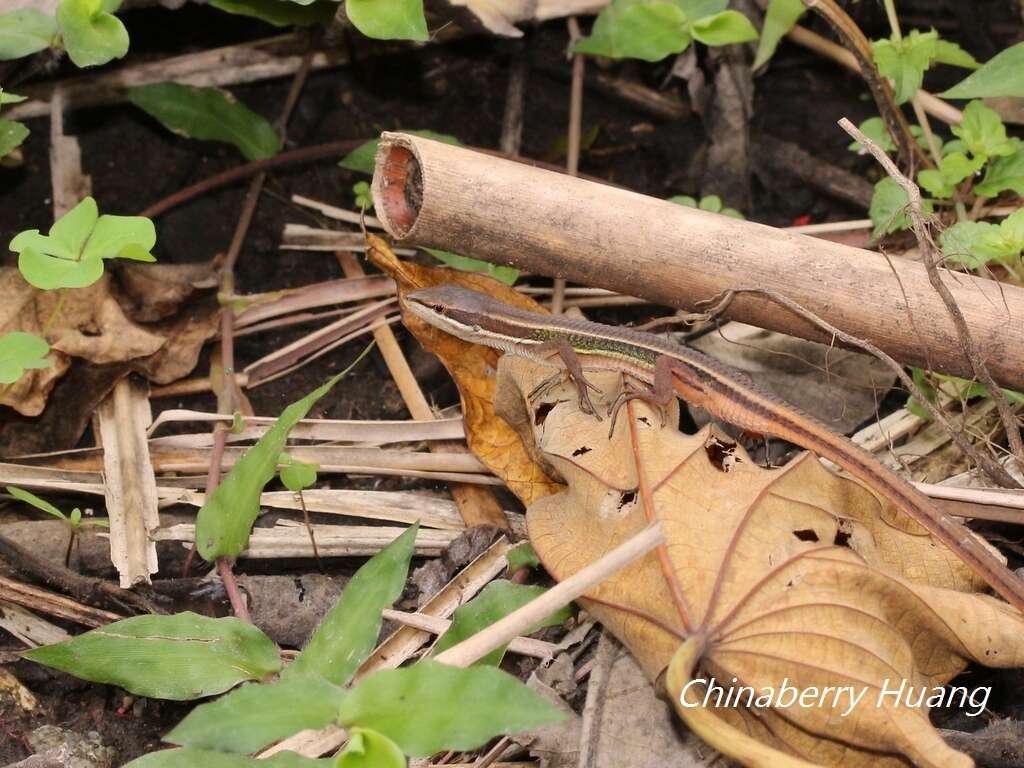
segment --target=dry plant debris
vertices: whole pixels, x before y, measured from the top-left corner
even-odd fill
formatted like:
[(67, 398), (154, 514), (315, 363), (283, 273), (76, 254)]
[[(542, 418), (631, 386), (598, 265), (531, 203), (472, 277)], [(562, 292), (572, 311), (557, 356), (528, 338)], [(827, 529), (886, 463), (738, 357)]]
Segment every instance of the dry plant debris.
[[(422, 345), (440, 359), (457, 383), (461, 397), (468, 444), (473, 453), (526, 504), (554, 492), (559, 488), (530, 457), (519, 436), (502, 420), (495, 418), (493, 405), (495, 388), (494, 372), (500, 355), (496, 351), (462, 341), (432, 327), (408, 312), (403, 311), (403, 322)], [(407, 292), (449, 282), (486, 292), (500, 300), (530, 311), (544, 311), (537, 303), (506, 285), (484, 275), (422, 266), (398, 259), (383, 238), (370, 234), (368, 258), (397, 282), (400, 302)]]
[[(550, 371), (511, 356), (500, 363), (496, 411), (520, 430), (530, 429), (541, 453), (567, 483), (566, 491), (534, 501), (526, 514), (531, 539), (545, 567), (561, 581), (657, 519), (668, 540), (659, 557), (649, 556), (607, 580), (582, 603), (627, 646), (652, 681), (666, 674), (669, 698), (702, 701), (706, 690), (689, 679), (713, 679), (725, 687), (750, 686), (759, 693), (795, 688), (830, 691), (816, 706), (782, 706), (781, 693), (755, 706), (686, 707), (676, 704), (680, 716), (709, 743), (746, 763), (761, 764), (766, 753), (783, 766), (789, 754), (815, 763), (852, 765), (902, 765), (901, 755), (921, 766), (967, 766), (971, 760), (947, 746), (928, 721), (926, 701), (971, 661), (1001, 668), (1024, 665), (1024, 617), (997, 599), (975, 592), (981, 585), (961, 561), (897, 509), (855, 482), (828, 472), (810, 453), (776, 471), (755, 466), (744, 451), (708, 426), (693, 436), (662, 425), (659, 414), (634, 402), (609, 440), (608, 425), (578, 411), (574, 387), (553, 388), (531, 403), (526, 396)], [(621, 386), (618, 374), (590, 375), (609, 402)]]

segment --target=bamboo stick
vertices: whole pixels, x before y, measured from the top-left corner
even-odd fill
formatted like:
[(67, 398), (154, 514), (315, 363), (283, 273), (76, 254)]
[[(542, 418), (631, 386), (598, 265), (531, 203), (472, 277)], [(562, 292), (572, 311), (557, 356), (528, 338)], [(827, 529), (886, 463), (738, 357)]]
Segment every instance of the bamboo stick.
[[(376, 210), (388, 232), (401, 242), (435, 247), (646, 299), (692, 312), (728, 290), (754, 287), (779, 293), (848, 333), (874, 343), (900, 361), (957, 376), (974, 377), (947, 311), (931, 286), (921, 264), (678, 205), (617, 188), (558, 174), (407, 134), (384, 133), (372, 187)], [(943, 274), (996, 378), (1003, 386), (1024, 390), (1024, 289), (964, 274)], [(818, 341), (832, 342), (807, 321), (763, 297), (739, 296), (725, 314), (727, 318)]]

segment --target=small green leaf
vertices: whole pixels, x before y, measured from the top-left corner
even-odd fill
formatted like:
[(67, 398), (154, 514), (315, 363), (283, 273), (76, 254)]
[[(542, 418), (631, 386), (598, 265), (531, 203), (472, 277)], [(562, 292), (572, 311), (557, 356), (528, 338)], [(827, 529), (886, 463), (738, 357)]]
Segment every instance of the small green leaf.
[(203, 750), (190, 748), (177, 748), (160, 750), (140, 757), (125, 765), (124, 768), (335, 768), (335, 759), (315, 759), (303, 757), (293, 752), (286, 751), (275, 754), (265, 759), (260, 759), (230, 754), (224, 752)]
[(259, 512), (259, 501), (263, 488), (276, 474), (278, 458), (283, 451), (290, 429), (345, 375), (346, 371), (337, 375), (302, 399), (286, 407), (272, 427), (236, 462), (224, 480), (214, 491), (198, 513), (196, 527), (196, 540), (198, 553), (210, 563), (220, 557), (237, 557), (247, 546), (252, 525)]
[(676, 195), (667, 199), (667, 201), (672, 202), (685, 207), (696, 208), (698, 207), (698, 201), (694, 197), (686, 195)]
[(746, 217), (739, 211), (730, 207), (724, 207), (720, 197), (716, 195), (709, 195), (701, 198), (699, 202), (694, 198), (690, 196), (674, 196), (667, 199), (668, 201), (681, 205), (685, 207), (698, 208), (705, 211), (716, 213), (738, 219), (742, 220)]
[(7, 492), (16, 498), (36, 508), (62, 520), (67, 520), (66, 515), (52, 504), (30, 492), (15, 486), (8, 485), (6, 488)]
[(22, 96), (10, 92), (6, 92), (0, 87), (0, 106), (12, 103), (19, 103), (25, 101), (27, 97)]
[(936, 43), (934, 62), (969, 69), (978, 69), (981, 65), (970, 53), (964, 50), (956, 43), (942, 39), (938, 39)]
[[(340, 161), (339, 165), (345, 169), (373, 175), (375, 167), (376, 155), (380, 139), (375, 139), (365, 143), (350, 153)], [(454, 136), (435, 132), (428, 130), (403, 130), (403, 132), (457, 146), (461, 146), (462, 142)]]
[(373, 209), (373, 201), (371, 188), (369, 183), (365, 181), (359, 181), (354, 184), (352, 189), (355, 199), (355, 206), (364, 211)]
[(57, 32), (56, 22), (53, 17), (31, 8), (23, 8), (0, 15), (0, 60), (16, 59), (49, 48)]
[(145, 217), (104, 215), (100, 218), (94, 198), (86, 197), (82, 202), (55, 222), (47, 236), (41, 235), (38, 230), (29, 230), (19, 233), (10, 243), (9, 248), (19, 254), (19, 270), (28, 282), (39, 289), (78, 288), (89, 286), (101, 277), (104, 271), (103, 260), (113, 258), (130, 258), (138, 260), (154, 261), (149, 252), (156, 240), (154, 225)]
[(405, 768), (407, 763), (405, 756), (399, 747), (391, 740), (376, 731), (356, 727), (350, 730), (348, 743), (337, 759), (336, 768)]
[(249, 161), (275, 156), (280, 149), (280, 138), (267, 120), (244, 105), (227, 92), (213, 87), (200, 88), (171, 82), (164, 82), (127, 88), (127, 97), (129, 101), (156, 119), (172, 132), (194, 139), (221, 141), (235, 145)]
[(174, 700), (188, 700), (220, 693), (243, 681), (263, 678), (280, 668), (278, 649), (270, 639), (251, 624), (233, 617), (215, 619), (186, 612), (169, 616), (147, 615), (122, 620), (56, 644), (29, 650), (23, 654), (27, 658), (93, 682), (117, 685), (137, 695)]
[(973, 155), (984, 160), (991, 157), (1012, 155), (1016, 150), (1016, 143), (1007, 137), (1005, 126), (997, 113), (979, 101), (971, 101), (964, 110), (961, 123), (952, 127), (952, 131), (961, 141), (965, 149)]
[(71, 524), (72, 528), (78, 528), (81, 522), (82, 518), (82, 514), (80, 508), (76, 508), (72, 509), (72, 510), (68, 519)]
[(757, 69), (764, 65), (773, 55), (781, 38), (789, 32), (806, 10), (802, 0), (771, 0), (767, 9), (753, 68)]
[(715, 15), (725, 10), (728, 5), (728, 0), (669, 0), (683, 11), (687, 18), (693, 20)]
[(986, 197), (994, 197), (1004, 191), (1010, 190), (1019, 195), (1024, 195), (1024, 145), (1018, 140), (1015, 144), (1016, 150), (1013, 154), (996, 158), (989, 163), (982, 181), (975, 186), (976, 193)]
[(60, 0), (56, 14), (64, 45), (73, 63), (79, 67), (102, 65), (114, 59), (123, 57), (129, 49), (129, 37), (124, 25), (112, 13), (120, 4), (120, 0)]
[(968, 99), (1005, 96), (1024, 97), (1024, 41), (1003, 50), (962, 81), (940, 95), (945, 98), (958, 99)]
[[(911, 227), (910, 219), (906, 211), (909, 203), (909, 199), (905, 191), (889, 176), (876, 183), (868, 214), (874, 225), (873, 236), (877, 237)], [(922, 203), (923, 212), (927, 214), (931, 212), (932, 208), (931, 202), (925, 199)]]
[(691, 38), (687, 16), (679, 6), (671, 2), (644, 2), (640, 0), (615, 0), (602, 10), (595, 21), (590, 36), (577, 41), (571, 52), (604, 56), (611, 58), (635, 58), (647, 61), (658, 61), (669, 55), (682, 52), (689, 46)]
[(422, 248), (440, 261), (455, 269), (466, 272), (477, 272), (486, 274), (507, 285), (513, 285), (518, 278), (519, 272), (516, 268), (497, 265), (484, 261), (467, 257), (437, 249), (424, 247)]
[(334, 722), (345, 691), (312, 674), (306, 677), (289, 678), (273, 684), (249, 683), (229, 692), (215, 701), (197, 706), (163, 739), (167, 742), (183, 746), (243, 753), (250, 753), (305, 729), (320, 729)]
[(284, 465), (279, 474), (282, 482), (288, 490), (297, 493), (313, 485), (317, 480), (317, 472), (319, 465), (315, 463), (306, 463), (295, 459), (283, 452), (278, 463)]
[(506, 556), (508, 563), (508, 572), (513, 574), (517, 571), (523, 568), (535, 568), (540, 565), (540, 561), (535, 550), (527, 540), (509, 550)]
[(30, 133), (29, 129), (22, 123), (15, 121), (0, 119), (0, 159), (9, 154), (15, 149), (21, 145)]
[(727, 10), (714, 15), (694, 21), (691, 28), (691, 33), (696, 40), (710, 46), (720, 46), (751, 41), (758, 38), (757, 30), (746, 16), (736, 10)]
[(0, 336), (0, 384), (6, 385), (13, 383), (23, 376), (25, 369), (39, 369), (51, 367), (52, 362), (46, 358), (50, 350), (48, 343), (43, 339), (32, 334), (14, 331)]
[(285, 678), (319, 676), (337, 685), (347, 685), (359, 666), (374, 648), (379, 635), (383, 610), (399, 598), (404, 587), (418, 529), (418, 524), (411, 527), (362, 566), (350, 580), (338, 601), (323, 619), (304, 650), (285, 671)]
[(378, 39), (390, 39), (424, 41), (429, 37), (424, 13), (422, 0), (346, 0), (346, 14), (354, 26), (367, 37)]
[(210, 0), (210, 5), (227, 13), (257, 18), (277, 27), (285, 27), (294, 25), (305, 26), (325, 24), (331, 20), (337, 11), (337, 3), (330, 0), (310, 3), (285, 2), (281, 0)]
[(984, 159), (980, 157), (969, 158), (961, 152), (954, 152), (942, 158), (939, 169), (928, 169), (921, 171), (918, 175), (918, 183), (928, 191), (932, 196), (942, 198), (950, 198), (954, 193), (958, 184), (979, 170), (984, 163)]
[(950, 262), (962, 264), (971, 269), (979, 268), (989, 261), (989, 257), (982, 255), (980, 244), (983, 237), (990, 233), (998, 233), (998, 226), (987, 222), (962, 221), (954, 224), (939, 234), (939, 243), (945, 259)]
[(371, 674), (351, 691), (340, 705), (339, 719), (342, 725), (371, 728), (391, 739), (408, 755), (425, 757), (444, 750), (468, 750), (477, 748), (496, 735), (514, 733), (556, 722), (565, 715), (515, 678), (493, 667), (475, 666), (463, 669), (425, 660), (411, 667), (379, 671)]
[(923, 33), (913, 29), (910, 34), (898, 41), (889, 38), (871, 42), (875, 63), (882, 75), (893, 80), (896, 102), (900, 104), (910, 101), (921, 87), (924, 73), (928, 68), (935, 55), (938, 36), (935, 31)]
[[(487, 585), (477, 597), (456, 609), (450, 627), (438, 640), (430, 655), (437, 655), (480, 631), (544, 594), (547, 590), (542, 587), (516, 584), (506, 580), (496, 580)], [(528, 635), (544, 627), (562, 623), (571, 616), (571, 609), (566, 606), (531, 627), (522, 634)], [(496, 666), (500, 663), (508, 646), (502, 646), (478, 660), (476, 664)]]

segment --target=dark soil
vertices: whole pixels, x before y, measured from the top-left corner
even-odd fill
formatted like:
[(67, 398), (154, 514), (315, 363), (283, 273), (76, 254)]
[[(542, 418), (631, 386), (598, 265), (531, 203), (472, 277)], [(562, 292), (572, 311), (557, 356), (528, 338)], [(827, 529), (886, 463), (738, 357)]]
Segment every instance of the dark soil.
[[(310, 76), (288, 129), (288, 149), (351, 138), (371, 138), (384, 129), (425, 128), (456, 135), (467, 144), (489, 148), (498, 146), (508, 73), (515, 57), (527, 55), (536, 65), (527, 82), (522, 154), (558, 163), (568, 120), (568, 67), (563, 54), (566, 37), (562, 22), (531, 29), (520, 43), (479, 38), (360, 60), (355, 65)], [(65, 128), (81, 140), (83, 162), (103, 211), (132, 214), (173, 192), (242, 162), (234, 147), (176, 137), (132, 106), (120, 105), (73, 113)], [(867, 173), (871, 164), (847, 151), (848, 139), (835, 123), (843, 115), (857, 122), (875, 113), (862, 81), (803, 50), (783, 45), (769, 71), (757, 79), (754, 129), (800, 145), (829, 163)], [(583, 133), (597, 126), (597, 138), (581, 160), (581, 171), (654, 196), (712, 194), (715, 188), (696, 189), (694, 163), (706, 138), (697, 116), (676, 122), (660, 120), (588, 88), (585, 98)], [(188, 709), (188, 705), (154, 701), (132, 702), (115, 689), (87, 684), (23, 661), (11, 669), (42, 701), (39, 714), (28, 717), (0, 703), (0, 765), (29, 755), (23, 734), (49, 722), (79, 731), (98, 730), (124, 762), (157, 747), (160, 738)], [(339, 168), (332, 159), (273, 172), (236, 269), (239, 292), (256, 292), (307, 284), (342, 276), (332, 254), (278, 250), (285, 222), (318, 223), (316, 217), (289, 202), (293, 193), (351, 208), (356, 175)], [(153, 9), (124, 13), (132, 38), (131, 60), (202, 49), (274, 34), (266, 25), (188, 4), (179, 11)], [(157, 258), (165, 263), (205, 262), (227, 248), (243, 203), (244, 183), (211, 192), (159, 218)], [(20, 169), (0, 169), (0, 240), (26, 228), (47, 229), (51, 223), (47, 120), (28, 121), (32, 133), (24, 146), (25, 163)], [(754, 180), (751, 219), (783, 226), (802, 216), (817, 221), (861, 217), (865, 212), (826, 197), (796, 181), (780, 176)], [(313, 416), (375, 419), (407, 416), (396, 389), (377, 354), (321, 402)], [(258, 414), (273, 414), (350, 363), (362, 348), (356, 343), (279, 380), (247, 392)], [(289, 86), (288, 78), (230, 89), (246, 104), (271, 120), (278, 114)], [(235, 349), (239, 367), (290, 341), (303, 330), (240, 338)], [(991, 706), (1003, 714), (1020, 715), (1018, 675), (982, 670), (998, 689)], [(398, 331), (439, 405), (456, 402), (440, 371)], [(641, 65), (636, 62), (612, 65), (611, 70), (658, 88), (667, 78), (669, 64)], [(977, 29), (977, 19), (960, 42), (983, 57), (1006, 41)], [(979, 2), (979, 20), (1012, 21), (1010, 3)], [(184, 407), (215, 409), (213, 397), (155, 402), (155, 408)], [(650, 309), (604, 312), (602, 316), (617, 321), (643, 321), (655, 313)], [(876, 4), (860, 3), (857, 12), (869, 29), (879, 23)], [(963, 18), (940, 17), (955, 27), (943, 33), (956, 40)], [(389, 480), (376, 487), (422, 487), (422, 483)], [(21, 647), (0, 631), (0, 650)], [(668, 87), (685, 99), (685, 87), (676, 81)], [(194, 375), (205, 375), (208, 365), (204, 358)]]

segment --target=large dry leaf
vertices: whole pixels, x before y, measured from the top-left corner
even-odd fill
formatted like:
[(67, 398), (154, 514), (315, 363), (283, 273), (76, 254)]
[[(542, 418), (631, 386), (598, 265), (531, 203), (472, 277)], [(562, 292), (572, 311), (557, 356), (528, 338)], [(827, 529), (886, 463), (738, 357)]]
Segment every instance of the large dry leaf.
[(495, 368), (500, 354), (494, 350), (465, 342), (429, 325), (405, 309), (404, 297), (407, 292), (444, 283), (453, 283), (487, 293), (499, 300), (530, 311), (546, 311), (540, 305), (506, 285), (484, 275), (423, 266), (398, 259), (382, 238), (369, 234), (368, 258), (396, 281), (404, 324), (424, 347), (440, 359), (456, 382), (461, 396), (468, 445), (474, 454), (526, 504), (560, 489), (531, 458), (519, 436), (494, 414)]
[(61, 292), (36, 290), (23, 280), (16, 268), (0, 268), (0, 334), (15, 330), (46, 336), (51, 346), (52, 367), (29, 371), (6, 391), (2, 402), (26, 417), (40, 415), (57, 380), (65, 374), (73, 357), (101, 367), (130, 362), (134, 368), (157, 383), (167, 383), (187, 374), (195, 366), (202, 345), (215, 331), (218, 308), (212, 298), (181, 312), (181, 305), (208, 282), (211, 269), (206, 265), (147, 265), (121, 269), (117, 277), (107, 273), (91, 287), (66, 291), (58, 313), (50, 323)]
[[(524, 395), (550, 372), (525, 360), (507, 357), (499, 364), (499, 377), (513, 383), (502, 387), (496, 411), (523, 431), (530, 430), (540, 450), (569, 485), (563, 492), (534, 501), (527, 512), (530, 537), (547, 570), (562, 580), (645, 528), (651, 517), (660, 521), (668, 542), (660, 556), (650, 555), (599, 585), (583, 604), (633, 651), (650, 680), (659, 679), (687, 637), (696, 651), (702, 677), (762, 688), (847, 686), (868, 691), (854, 707), (846, 699), (807, 707), (715, 707), (710, 728), (683, 717), (720, 749), (750, 763), (739, 735), (752, 735), (762, 744), (815, 763), (833, 765), (905, 765), (899, 754), (922, 766), (967, 766), (971, 760), (946, 746), (929, 722), (926, 707), (911, 707), (887, 697), (876, 707), (881, 689), (905, 681), (915, 689), (944, 685), (972, 660), (998, 668), (1024, 665), (1024, 617), (998, 599), (974, 592), (982, 586), (966, 566), (907, 516), (854, 481), (832, 474), (808, 453), (782, 469), (764, 470), (710, 427), (688, 436), (662, 423), (659, 415), (638, 402), (624, 409), (611, 440), (608, 425), (578, 411), (574, 387), (554, 388), (530, 404)], [(591, 380), (612, 399), (622, 384), (615, 373), (591, 373)], [(669, 676), (674, 701), (687, 679)], [(716, 742), (716, 730), (734, 728)]]

